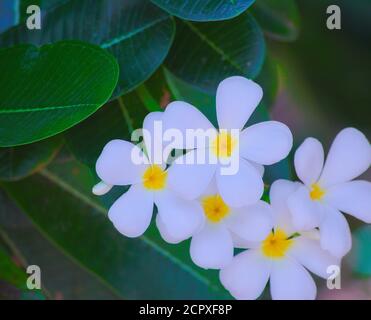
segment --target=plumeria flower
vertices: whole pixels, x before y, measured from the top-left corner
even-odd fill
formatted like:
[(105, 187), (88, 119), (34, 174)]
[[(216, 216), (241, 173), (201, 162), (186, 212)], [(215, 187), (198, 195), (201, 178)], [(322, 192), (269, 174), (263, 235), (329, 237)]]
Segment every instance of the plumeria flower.
[(329, 275), (327, 271), (329, 267), (339, 266), (339, 260), (326, 251), (322, 249), (315, 230), (311, 232), (303, 232), (295, 228), (291, 222), (291, 216), (287, 207), (287, 198), (300, 186), (296, 183), (285, 180), (278, 180), (271, 185), (270, 198), (273, 215), (273, 229), (267, 232), (264, 240), (259, 242), (245, 242), (240, 237), (239, 241), (244, 247), (249, 249), (235, 256), (229, 265), (220, 271), (220, 279), (225, 288), (237, 299), (255, 299), (260, 296), (269, 280), (272, 299), (314, 299), (316, 295), (316, 285), (308, 270), (321, 277), (327, 279)]
[[(174, 147), (178, 149), (186, 149), (190, 151), (175, 160), (169, 170), (169, 185), (186, 199), (196, 199), (206, 189), (213, 177), (216, 177), (216, 182), (221, 195), (228, 205), (239, 207), (257, 202), (261, 197), (264, 190), (264, 185), (258, 167), (274, 164), (287, 156), (292, 146), (292, 134), (287, 126), (277, 121), (268, 121), (255, 124), (243, 130), (245, 124), (258, 105), (263, 95), (262, 88), (251, 80), (238, 76), (234, 76), (224, 80), (219, 84), (216, 94), (216, 107), (219, 129), (215, 128), (201, 112), (193, 106), (185, 102), (177, 101), (170, 103), (165, 110), (164, 119), (164, 128), (169, 129), (177, 128), (185, 137), (189, 129), (211, 132), (212, 139), (208, 143), (203, 144), (188, 138)], [(239, 163), (239, 169), (233, 174), (223, 174), (222, 169), (224, 163), (237, 158)], [(199, 159), (201, 153), (214, 157), (218, 161), (206, 161), (206, 163), (190, 163), (189, 159)], [(230, 133), (237, 130), (237, 135)]]
[[(259, 241), (264, 239), (266, 235), (272, 228), (271, 208), (266, 202), (260, 201), (252, 205), (237, 208), (227, 205), (219, 193), (215, 179), (214, 178), (203, 194), (199, 197), (198, 201), (202, 207), (204, 215), (204, 222), (191, 239), (190, 252), (193, 262), (199, 266), (206, 269), (219, 269), (227, 265), (233, 257), (234, 249), (233, 238), (238, 237), (247, 241)], [(182, 240), (173, 237), (169, 234), (167, 229), (162, 220), (162, 216), (157, 216), (157, 225), (163, 238), (168, 242), (172, 243), (176, 243)]]
[[(158, 210), (158, 215), (171, 236), (183, 240), (191, 236), (199, 227), (203, 219), (202, 209), (196, 201), (187, 201), (179, 197), (168, 184), (168, 174), (164, 160), (159, 163), (155, 163), (152, 151), (157, 148), (162, 148), (162, 141), (150, 141), (155, 135), (145, 133), (143, 137), (147, 155), (135, 144), (122, 140), (111, 140), (104, 148), (96, 163), (96, 171), (102, 182), (92, 190), (97, 194), (103, 194), (108, 191), (112, 185), (130, 185), (129, 190), (120, 197), (109, 209), (108, 216), (119, 232), (128, 237), (137, 237), (143, 234), (150, 224), (155, 203)], [(154, 122), (162, 119), (163, 112), (153, 112), (146, 116), (143, 125), (144, 132), (152, 133), (154, 129)], [(142, 162), (134, 160), (135, 156), (147, 160)]]
[(367, 138), (359, 131), (353, 128), (345, 128), (337, 135), (330, 149), (325, 164), (324, 160), (324, 151), (320, 142), (313, 138), (307, 138), (296, 151), (294, 161), (297, 175), (302, 182), (301, 186), (288, 200), (288, 205), (292, 214), (294, 224), (300, 229), (310, 229), (319, 225), (321, 236), (321, 244), (324, 249), (329, 250), (334, 256), (343, 257), (351, 249), (351, 235), (347, 221), (341, 212), (347, 213), (367, 223), (371, 223), (371, 182), (358, 180), (351, 181), (369, 169), (371, 161), (371, 149)]

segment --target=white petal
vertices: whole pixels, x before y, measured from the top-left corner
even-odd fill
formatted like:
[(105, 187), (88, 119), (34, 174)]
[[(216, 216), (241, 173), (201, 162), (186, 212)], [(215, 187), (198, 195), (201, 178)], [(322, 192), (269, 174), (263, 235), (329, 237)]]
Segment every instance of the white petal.
[(257, 299), (263, 291), (268, 281), (271, 269), (271, 264), (269, 260), (263, 258), (261, 254), (256, 250), (247, 250), (234, 257), (231, 263), (220, 271), (220, 280), (223, 285), (231, 294), (235, 299), (246, 300)]
[(303, 266), (293, 259), (289, 257), (285, 258), (285, 259), (275, 262), (272, 269), (270, 280), (271, 295), (273, 300), (311, 300), (315, 299), (317, 290), (313, 278)]
[(145, 164), (136, 164), (132, 158), (132, 154), (135, 154), (146, 159), (142, 152), (138, 147), (131, 143), (123, 140), (113, 140), (107, 143), (97, 161), (96, 168), (97, 175), (107, 184), (116, 185), (127, 185), (137, 183), (141, 181), (142, 175), (147, 165)]
[(320, 221), (321, 217), (321, 205), (318, 201), (314, 201), (310, 198), (310, 194), (308, 189), (306, 186), (302, 185), (291, 195), (288, 197), (287, 204), (291, 214), (292, 218), (292, 222), (295, 228), (299, 231), (306, 230), (310, 230), (314, 228), (319, 226)]
[(153, 195), (145, 190), (139, 185), (132, 185), (128, 191), (119, 198), (110, 208), (108, 214), (109, 219), (110, 219), (119, 232), (128, 237), (139, 237), (145, 232), (149, 225), (151, 220), (153, 209)]
[(219, 194), (219, 190), (216, 181), (216, 175), (214, 175), (209, 184), (200, 197), (199, 200), (202, 200), (203, 197), (213, 195)]
[(204, 216), (202, 208), (199, 202), (194, 200), (185, 200), (181, 198), (176, 194), (169, 190), (165, 190), (161, 192), (155, 193), (155, 203), (158, 209), (158, 215), (160, 216), (168, 235), (173, 239), (184, 240), (188, 238), (198, 231), (201, 225), (204, 221)]
[(282, 123), (275, 121), (268, 121), (255, 124), (245, 129), (241, 133), (239, 142), (240, 154), (242, 157), (260, 164), (269, 165), (276, 163), (285, 158), (289, 153), (292, 147), (293, 139), (290, 129)]
[(193, 106), (185, 102), (179, 101), (175, 101), (170, 103), (165, 110), (163, 119), (164, 123), (164, 127), (165, 131), (174, 130), (178, 131), (182, 136), (183, 140), (173, 144), (174, 148), (179, 149), (192, 149), (201, 146), (192, 139), (186, 139), (187, 131), (191, 129), (196, 130), (213, 131), (215, 135), (218, 134), (216, 130), (209, 120), (197, 109)]
[(260, 173), (247, 161), (241, 158), (239, 159), (239, 169), (237, 173), (233, 175), (222, 175), (220, 168), (217, 172), (216, 177), (218, 188), (222, 197), (227, 204), (233, 207), (239, 207), (255, 203), (260, 199), (264, 191), (264, 184)]
[(345, 128), (336, 137), (331, 147), (319, 182), (322, 186), (327, 187), (339, 183), (349, 181), (359, 176), (369, 168), (371, 161), (371, 147), (366, 137), (359, 130), (352, 128)]
[(171, 244), (177, 244), (183, 241), (185, 239), (175, 237), (171, 234), (162, 220), (160, 215), (158, 214), (157, 213), (156, 220), (156, 225), (158, 229), (160, 234), (164, 241)]
[(326, 279), (331, 275), (327, 272), (328, 267), (336, 265), (336, 266), (340, 267), (340, 259), (333, 257), (329, 252), (322, 249), (318, 240), (314, 240), (303, 236), (301, 236), (294, 239), (294, 244), (288, 254), (294, 258), (305, 267), (310, 271), (319, 276)]
[(285, 230), (288, 234), (296, 231), (292, 223), (292, 217), (287, 205), (287, 201), (289, 197), (296, 191), (301, 184), (296, 182), (281, 179), (275, 181), (271, 186), (269, 195), (271, 204), (273, 211), (273, 217), (275, 226)]
[(214, 164), (199, 164), (194, 161), (190, 164), (190, 160), (194, 160), (198, 158), (198, 153), (202, 151), (196, 149), (188, 152), (183, 156), (178, 158), (168, 169), (168, 182), (170, 187), (186, 199), (194, 199), (201, 195), (206, 190), (214, 175), (217, 166)]
[(261, 244), (261, 242), (256, 242), (248, 241), (240, 237), (236, 234), (232, 232), (231, 231), (232, 241), (233, 239), (233, 244), (235, 248), (244, 249), (255, 249), (260, 248)]
[(164, 128), (163, 123), (163, 118), (164, 112), (150, 112), (145, 118), (143, 122), (143, 137), (147, 155), (151, 163), (159, 165), (165, 167), (166, 160), (169, 154), (163, 154), (166, 145), (164, 141), (162, 136)]
[(243, 77), (238, 76), (234, 76), (224, 80), (219, 84), (216, 95), (216, 100), (217, 116), (219, 128), (228, 129), (241, 129), (245, 124), (258, 105), (263, 95), (262, 89), (259, 85), (252, 81)]
[(263, 165), (255, 163), (255, 162), (250, 161), (250, 164), (256, 168), (262, 178), (264, 175), (265, 169)]
[(352, 243), (351, 234), (348, 223), (343, 215), (336, 209), (327, 206), (325, 209), (325, 213), (320, 225), (320, 239), (322, 248), (329, 251), (332, 255), (336, 257), (341, 258), (348, 253), (351, 248)]
[(328, 189), (326, 196), (326, 201), (334, 207), (341, 211), (349, 214), (354, 216), (359, 219), (367, 223), (371, 223), (371, 182), (365, 181), (352, 181), (333, 186)]
[(271, 231), (273, 227), (272, 212), (270, 205), (263, 201), (258, 201), (257, 203), (252, 205), (240, 208), (233, 212), (230, 218), (227, 218), (226, 223), (229, 229), (238, 236), (246, 240), (255, 242), (264, 240), (268, 235)]
[(304, 141), (295, 152), (294, 161), (296, 173), (299, 178), (305, 185), (309, 186), (316, 182), (319, 178), (323, 168), (324, 158), (324, 152), (322, 144), (316, 139), (312, 138), (308, 138), (304, 140)]
[(194, 263), (199, 266), (206, 269), (219, 269), (224, 267), (233, 259), (233, 244), (231, 236), (226, 227), (222, 223), (217, 225), (205, 225), (205, 228), (197, 234), (192, 237), (190, 249), (190, 254)]
[(105, 182), (101, 181), (100, 182), (93, 186), (92, 191), (93, 194), (98, 196), (107, 194), (111, 189), (112, 189), (113, 185), (106, 184)]

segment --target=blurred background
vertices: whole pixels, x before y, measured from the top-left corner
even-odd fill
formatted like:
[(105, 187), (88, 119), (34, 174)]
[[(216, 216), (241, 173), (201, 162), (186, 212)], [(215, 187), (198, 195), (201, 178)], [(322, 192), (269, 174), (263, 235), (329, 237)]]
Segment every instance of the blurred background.
[[(264, 33), (267, 57), (261, 74), (257, 77), (268, 87), (264, 101), (269, 117), (286, 123), (293, 131), (295, 148), (309, 135), (322, 141), (326, 151), (339, 130), (350, 126), (358, 128), (370, 139), (371, 135), (371, 83), (370, 79), (371, 61), (371, 0), (307, 0), (285, 1), (274, 10), (266, 10), (276, 1), (258, 0), (246, 10), (251, 13)], [(157, 254), (148, 251), (149, 242), (156, 245), (155, 230), (150, 230), (148, 239), (142, 243), (129, 240), (124, 243), (109, 231), (102, 230), (100, 219), (94, 227), (84, 223), (84, 213), (74, 224), (79, 231), (70, 238), (59, 235), (54, 238), (40, 226), (37, 214), (26, 215), (21, 211), (28, 209), (21, 195), (17, 206), (9, 198), (9, 193), (0, 191), (0, 298), (11, 299), (56, 299), (177, 298), (187, 298), (189, 293), (194, 298), (229, 298), (217, 284), (217, 273), (205, 276), (204, 272), (196, 269), (197, 277), (206, 277), (199, 283), (190, 280), (175, 267), (159, 260)], [(146, 82), (147, 86), (129, 92), (123, 99), (126, 105), (134, 105), (134, 113), (144, 115), (154, 105), (165, 106), (172, 99), (191, 96), (196, 101), (201, 102), (200, 109), (212, 119), (215, 115), (208, 107), (212, 95), (200, 85), (201, 89), (189, 85), (190, 79), (175, 72), (178, 35), (164, 65)], [(318, 299), (371, 299), (371, 227), (348, 216), (353, 233), (353, 249), (344, 259), (341, 280), (342, 290), (327, 290), (324, 281), (318, 281)], [(57, 173), (66, 178), (72, 171), (71, 179), (75, 184), (88, 181), (82, 188), (88, 191), (96, 178), (89, 168), (93, 166), (96, 153), (88, 149), (89, 145), (75, 140), (60, 149), (50, 166), (64, 165)], [(26, 278), (25, 267), (30, 264), (36, 264), (42, 267), (43, 290), (31, 292), (23, 288)], [(5, 31), (14, 24), (13, 16), (21, 13), (14, 11), (14, 0), (0, 0), (0, 32)], [(113, 259), (112, 255), (131, 246), (143, 252), (142, 260), (150, 261), (148, 274), (136, 275), (139, 262), (131, 257), (131, 253), (121, 259)], [(341, 10), (341, 30), (329, 30), (326, 26), (327, 6), (337, 4)], [(289, 161), (275, 166), (267, 172), (267, 181), (292, 175), (291, 165)], [(63, 208), (66, 212), (65, 222), (59, 222), (58, 229), (67, 230), (74, 216), (75, 208), (73, 204)], [(90, 124), (86, 121), (68, 131), (67, 135), (79, 135)], [(73, 152), (73, 157), (85, 166), (70, 166), (71, 153), (76, 147), (81, 149), (80, 157)], [(28, 178), (18, 186), (23, 191), (37, 186)], [(161, 269), (168, 269), (168, 276), (161, 277), (162, 285), (153, 280)], [(49, 196), (47, 191), (41, 203), (63, 198), (63, 194)], [(89, 121), (96, 123), (108, 115), (98, 111)], [(107, 140), (107, 134), (90, 140), (97, 141), (100, 149)], [(86, 248), (82, 237), (89, 237), (96, 247)], [(97, 261), (91, 259), (92, 250), (103, 252)], [(164, 249), (176, 256), (178, 249), (169, 246)], [(91, 233), (103, 231), (100, 239), (91, 237)], [(371, 173), (369, 169), (362, 178), (371, 181)], [(190, 31), (180, 29), (177, 19), (177, 32), (184, 34)], [(121, 123), (113, 123), (110, 129), (115, 130)], [(147, 109), (143, 111), (137, 104), (146, 104)], [(172, 292), (159, 286), (175, 287)], [(180, 249), (187, 253), (187, 242)], [(265, 292), (261, 298), (269, 298), (269, 294)], [(215, 25), (222, 22), (206, 22)], [(76, 252), (69, 250), (77, 246)], [(178, 291), (184, 289), (184, 296)], [(109, 204), (113, 199), (105, 199)], [(49, 231), (55, 226), (49, 225)]]

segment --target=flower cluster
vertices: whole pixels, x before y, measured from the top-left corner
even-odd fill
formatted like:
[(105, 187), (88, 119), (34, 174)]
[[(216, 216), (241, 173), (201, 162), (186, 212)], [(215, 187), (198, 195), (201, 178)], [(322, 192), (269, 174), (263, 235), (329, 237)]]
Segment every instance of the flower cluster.
[[(369, 168), (371, 161), (371, 149), (367, 138), (358, 130), (351, 128), (344, 129), (336, 136), (325, 162), (322, 144), (314, 138), (307, 138), (295, 153), (294, 163), (299, 182), (279, 180), (270, 185), (269, 203), (261, 200), (264, 190), (264, 165), (271, 165), (287, 157), (292, 147), (293, 139), (289, 128), (280, 122), (268, 121), (245, 127), (246, 123), (260, 102), (263, 92), (259, 85), (248, 79), (236, 76), (228, 78), (220, 83), (216, 95), (217, 128), (197, 109), (186, 102), (176, 101), (169, 104), (164, 112), (155, 112), (148, 114), (143, 123), (143, 141), (141, 145), (121, 140), (110, 141), (104, 148), (96, 164), (96, 171), (102, 181), (92, 191), (99, 195), (108, 192), (113, 185), (130, 185), (129, 189), (110, 208), (108, 216), (119, 232), (128, 237), (137, 237), (143, 234), (150, 224), (155, 205), (157, 209), (156, 224), (163, 239), (170, 243), (178, 243), (191, 237), (190, 256), (195, 264), (206, 269), (220, 269), (220, 279), (225, 288), (237, 299), (258, 299), (269, 280), (272, 299), (315, 299), (317, 287), (308, 271), (327, 279), (329, 266), (340, 266), (341, 258), (351, 249), (351, 236), (348, 224), (341, 212), (348, 213), (365, 222), (371, 223), (371, 182), (354, 180)], [(165, 131), (175, 129), (185, 137), (188, 129), (211, 132), (209, 140), (185, 139), (170, 143), (168, 139), (156, 138), (154, 132), (155, 122), (162, 122)], [(223, 174), (224, 165), (233, 159), (238, 160), (238, 169), (232, 174)], [(169, 164), (169, 149), (185, 151)], [(248, 249), (234, 256), (234, 248)], [(158, 150), (162, 155), (159, 162), (154, 156)], [(133, 161), (134, 154), (146, 161)], [(206, 161), (196, 161), (206, 155)]]

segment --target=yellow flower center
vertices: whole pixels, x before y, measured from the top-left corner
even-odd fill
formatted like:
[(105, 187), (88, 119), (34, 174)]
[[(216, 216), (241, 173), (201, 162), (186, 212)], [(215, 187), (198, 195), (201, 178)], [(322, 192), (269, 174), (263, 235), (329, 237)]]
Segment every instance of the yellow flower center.
[(237, 142), (235, 138), (232, 135), (225, 131), (221, 131), (214, 140), (211, 144), (211, 148), (214, 154), (218, 157), (229, 157), (231, 156), (233, 151), (236, 146)]
[(324, 189), (321, 188), (318, 183), (313, 183), (311, 187), (310, 196), (312, 200), (321, 200), (325, 193)]
[(280, 229), (278, 229), (273, 232), (269, 234), (267, 238), (263, 241), (262, 246), (261, 248), (264, 255), (269, 258), (276, 259), (283, 258), (285, 255), (287, 251), (291, 246), (293, 243), (293, 239), (288, 239), (288, 237), (284, 231)]
[(167, 172), (163, 170), (160, 166), (156, 165), (151, 165), (153, 166), (148, 167), (144, 173), (142, 177), (143, 186), (147, 189), (150, 190), (162, 190), (166, 185), (167, 176)]
[(223, 219), (230, 213), (230, 209), (228, 205), (224, 202), (220, 195), (216, 194), (214, 195), (207, 196), (202, 199), (202, 204), (204, 212), (205, 215), (210, 222), (217, 223), (221, 221)]

